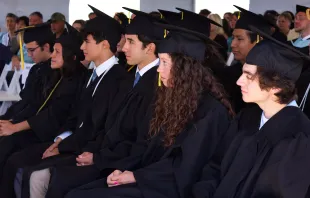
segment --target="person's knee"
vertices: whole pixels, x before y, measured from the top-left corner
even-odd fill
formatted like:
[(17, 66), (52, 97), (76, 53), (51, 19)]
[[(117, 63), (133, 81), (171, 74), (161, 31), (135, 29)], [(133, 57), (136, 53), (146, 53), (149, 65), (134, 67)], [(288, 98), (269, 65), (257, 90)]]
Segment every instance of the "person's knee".
[(48, 169), (44, 169), (42, 170), (36, 171), (31, 174), (30, 179), (30, 188), (35, 188), (40, 187), (44, 188), (44, 187), (48, 186), (50, 178), (50, 170)]

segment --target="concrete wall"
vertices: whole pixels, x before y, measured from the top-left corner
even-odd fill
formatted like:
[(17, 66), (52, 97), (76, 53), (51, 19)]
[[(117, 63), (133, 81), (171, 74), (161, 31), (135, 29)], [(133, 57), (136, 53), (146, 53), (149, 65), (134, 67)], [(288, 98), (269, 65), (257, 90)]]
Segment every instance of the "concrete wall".
[(158, 9), (170, 10), (173, 11), (178, 11), (174, 9), (176, 8), (174, 7), (178, 7), (193, 11), (194, 9), (194, 0), (141, 0), (140, 3), (140, 8), (142, 11), (149, 12), (154, 11)]

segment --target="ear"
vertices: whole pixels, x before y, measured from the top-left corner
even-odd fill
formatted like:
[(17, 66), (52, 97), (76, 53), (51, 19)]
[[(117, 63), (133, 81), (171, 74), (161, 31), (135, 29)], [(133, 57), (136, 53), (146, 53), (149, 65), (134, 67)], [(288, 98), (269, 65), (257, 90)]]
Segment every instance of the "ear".
[(102, 40), (103, 48), (108, 49), (110, 49), (110, 45), (108, 41), (106, 40), (104, 40), (103, 42)]
[(270, 89), (270, 92), (274, 95), (280, 92), (282, 90), (279, 88), (274, 87)]
[(45, 45), (44, 43), (43, 49), (44, 51), (48, 51), (49, 53), (50, 49), (50, 46), (47, 42)]
[(156, 49), (156, 45), (153, 43), (151, 43), (147, 45), (147, 53), (148, 53), (152, 54), (155, 53)]

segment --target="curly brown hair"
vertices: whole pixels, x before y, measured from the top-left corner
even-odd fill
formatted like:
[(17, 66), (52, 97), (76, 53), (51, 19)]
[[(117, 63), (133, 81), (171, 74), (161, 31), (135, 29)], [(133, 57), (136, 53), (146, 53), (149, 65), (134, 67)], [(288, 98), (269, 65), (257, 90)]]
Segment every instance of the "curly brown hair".
[(227, 100), (225, 92), (221, 84), (219, 84), (211, 72), (209, 68), (203, 66), (201, 62), (183, 54), (177, 53), (171, 53), (170, 56), (172, 60), (171, 77), (167, 83), (173, 85), (173, 88), (168, 88), (164, 86), (157, 88), (155, 108), (154, 114), (150, 124), (150, 134), (152, 137), (158, 134), (162, 128), (165, 132), (164, 137), (164, 146), (167, 147), (171, 146), (179, 133), (185, 128), (187, 123), (193, 119), (194, 113), (197, 109), (200, 97), (205, 91), (209, 91), (211, 95), (221, 102), (228, 110), (231, 115), (234, 115), (230, 102)]

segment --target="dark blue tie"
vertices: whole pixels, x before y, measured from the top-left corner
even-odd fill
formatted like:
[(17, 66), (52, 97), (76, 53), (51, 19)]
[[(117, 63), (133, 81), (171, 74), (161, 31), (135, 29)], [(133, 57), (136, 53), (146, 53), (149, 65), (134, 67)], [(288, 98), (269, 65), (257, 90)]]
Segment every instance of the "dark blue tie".
[(93, 73), (91, 79), (92, 82), (98, 77), (96, 71), (96, 69), (93, 69)]
[(138, 71), (135, 76), (134, 84), (133, 87), (135, 87), (135, 86), (138, 82), (141, 76), (140, 75)]

